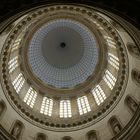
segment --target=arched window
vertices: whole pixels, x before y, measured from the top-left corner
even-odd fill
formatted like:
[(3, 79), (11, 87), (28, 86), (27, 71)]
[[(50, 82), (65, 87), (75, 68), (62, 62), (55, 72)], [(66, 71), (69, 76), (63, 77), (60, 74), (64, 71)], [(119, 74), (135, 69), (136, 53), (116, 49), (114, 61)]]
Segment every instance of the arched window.
[(71, 105), (70, 100), (61, 100), (60, 103), (60, 118), (68, 118), (72, 117), (71, 109)]
[(72, 138), (68, 136), (66, 136), (61, 139), (63, 140), (72, 140)]
[(0, 118), (6, 109), (6, 106), (3, 100), (0, 100)]
[(19, 93), (23, 86), (25, 82), (25, 80), (21, 72), (15, 79), (12, 83), (17, 93)]
[(110, 126), (114, 135), (118, 134), (122, 129), (122, 127), (120, 123), (116, 117), (115, 116), (111, 118), (110, 117), (109, 124)]
[(119, 58), (113, 54), (112, 53), (108, 53), (108, 61), (114, 68), (118, 70), (119, 68)]
[(97, 137), (96, 132), (95, 131), (91, 131), (87, 133), (87, 140), (98, 140)]
[(24, 102), (32, 108), (34, 107), (32, 106), (34, 106), (37, 95), (37, 92), (31, 87), (30, 87), (26, 94), (24, 98)]
[(37, 136), (36, 140), (47, 140), (46, 135), (42, 133), (39, 133)]
[(115, 49), (116, 49), (116, 44), (112, 38), (108, 36), (104, 36), (104, 37), (107, 42), (106, 42), (109, 47)]
[(19, 47), (20, 43), (22, 39), (22, 35), (21, 37), (17, 38), (14, 43), (11, 49), (11, 52), (16, 51)]
[(140, 71), (134, 70), (132, 70), (132, 78), (136, 84), (138, 84), (140, 87)]
[(104, 92), (100, 86), (98, 85), (91, 91), (94, 97), (97, 104), (98, 105), (100, 105), (106, 98), (106, 96)]
[(86, 96), (81, 96), (83, 97), (79, 97), (77, 100), (78, 107), (79, 111), (79, 114), (82, 115), (86, 113), (91, 111), (91, 110), (88, 100)]
[(140, 48), (134, 44), (132, 43), (127, 43), (127, 47), (130, 54), (133, 55), (134, 55), (140, 58)]
[(103, 78), (105, 82), (111, 90), (112, 90), (115, 85), (116, 81), (116, 79), (113, 75), (108, 69), (107, 71), (106, 69), (105, 74)]
[(18, 121), (15, 122), (13, 126), (11, 131), (11, 135), (16, 139), (19, 140), (22, 134), (24, 127), (23, 123), (18, 120)]
[(18, 56), (15, 56), (15, 57), (11, 59), (8, 63), (9, 74), (10, 73), (12, 73), (18, 66), (19, 65), (18, 60)]
[(42, 103), (40, 113), (44, 114), (45, 115), (51, 116), (52, 115), (53, 101), (51, 98), (45, 97), (44, 96)]
[(138, 105), (137, 101), (134, 100), (131, 96), (127, 96), (125, 100), (126, 104), (132, 112), (135, 112), (137, 109)]

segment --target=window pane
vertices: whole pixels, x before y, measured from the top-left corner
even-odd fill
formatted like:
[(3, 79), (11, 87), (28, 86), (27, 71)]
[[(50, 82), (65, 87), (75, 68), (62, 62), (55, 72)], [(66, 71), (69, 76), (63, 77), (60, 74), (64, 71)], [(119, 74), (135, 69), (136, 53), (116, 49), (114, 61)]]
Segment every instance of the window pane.
[(100, 105), (106, 98), (106, 96), (104, 92), (100, 86), (98, 84), (92, 91), (92, 93), (94, 97), (97, 104), (98, 105)]
[(79, 110), (79, 114), (81, 115), (91, 111), (91, 110), (88, 100), (86, 96), (83, 96), (77, 99), (77, 103)]
[(44, 97), (42, 103), (40, 113), (50, 116), (52, 115), (53, 101), (53, 100), (47, 97)]
[(71, 108), (70, 100), (61, 100), (60, 103), (60, 118), (65, 118), (72, 117)]
[(17, 56), (15, 57), (8, 62), (8, 65), (9, 73), (12, 73), (18, 66), (18, 57)]
[(24, 79), (22, 74), (20, 73), (12, 83), (17, 93), (19, 93), (23, 86), (25, 82), (25, 79)]
[(110, 53), (108, 55), (108, 60), (111, 65), (118, 70), (119, 68), (119, 61), (118, 57), (117, 57), (114, 55)]
[(24, 102), (32, 108), (33, 108), (37, 95), (37, 92), (31, 87), (30, 87), (26, 94), (24, 98)]
[(116, 79), (107, 69), (103, 78), (104, 80), (111, 90), (112, 90), (115, 85)]
[(112, 38), (108, 36), (104, 36), (105, 40), (106, 38), (107, 44), (108, 46), (112, 48), (116, 49), (116, 44)]

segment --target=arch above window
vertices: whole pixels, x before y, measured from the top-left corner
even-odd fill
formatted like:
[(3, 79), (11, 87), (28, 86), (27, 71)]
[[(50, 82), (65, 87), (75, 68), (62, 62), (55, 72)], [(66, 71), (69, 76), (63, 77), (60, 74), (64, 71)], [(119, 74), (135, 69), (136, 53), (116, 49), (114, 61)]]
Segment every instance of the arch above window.
[(64, 140), (71, 140), (73, 139), (69, 136), (65, 136), (61, 139)]
[(47, 140), (46, 135), (42, 133), (38, 133), (36, 140)]
[(3, 113), (4, 113), (6, 109), (6, 105), (3, 100), (0, 100), (0, 117), (1, 117)]
[(140, 58), (140, 48), (136, 45), (133, 43), (127, 43), (127, 48), (130, 54)]
[(114, 135), (116, 135), (122, 130), (122, 126), (116, 117), (117, 116), (114, 116), (109, 119), (109, 124), (111, 128)]
[(140, 71), (139, 71), (135, 69), (136, 70), (132, 70), (132, 74), (131, 72), (132, 78), (137, 85), (140, 86)]
[(22, 134), (24, 127), (23, 123), (21, 121), (17, 120), (14, 124), (11, 131), (11, 135), (16, 139), (19, 140)]
[(97, 135), (95, 131), (89, 131), (87, 134), (87, 140), (98, 140)]
[(137, 110), (138, 104), (136, 100), (130, 96), (128, 96), (125, 98), (125, 102), (127, 106), (128, 108), (129, 106), (129, 108), (133, 113)]

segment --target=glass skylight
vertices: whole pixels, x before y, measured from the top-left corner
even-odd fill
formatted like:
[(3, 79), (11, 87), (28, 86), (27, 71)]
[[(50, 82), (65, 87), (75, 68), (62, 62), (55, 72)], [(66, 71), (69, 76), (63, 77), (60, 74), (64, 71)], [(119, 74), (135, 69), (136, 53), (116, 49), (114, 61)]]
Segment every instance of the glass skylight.
[[(57, 88), (70, 88), (74, 87), (79, 84), (83, 83), (93, 72), (95, 69), (96, 65), (98, 61), (98, 48), (96, 45), (96, 40), (93, 35), (87, 27), (80, 23), (76, 21), (67, 19), (60, 19), (53, 21), (49, 22), (40, 28), (34, 35), (30, 43), (28, 51), (29, 61), (29, 63), (31, 67), (33, 72), (40, 80), (46, 84), (52, 85), (53, 86)], [(74, 52), (78, 49), (81, 51), (81, 49), (86, 48), (84, 51), (77, 64), (71, 66), (71, 68), (67, 63), (68, 67), (61, 68), (62, 64), (56, 64), (61, 66), (60, 67), (60, 68), (56, 67), (56, 65), (54, 62), (50, 61), (50, 57), (47, 59), (44, 57), (42, 49), (43, 49), (42, 40), (45, 40), (46, 36), (50, 37), (50, 33), (53, 31), (55, 31), (58, 37), (57, 36), (54, 43), (52, 44), (56, 44), (61, 40), (66, 40), (66, 42), (70, 42), (66, 45), (70, 46), (76, 43), (80, 44), (71, 51)], [(79, 40), (78, 42), (71, 42), (74, 38), (72, 35), (75, 31)], [(51, 54), (57, 54), (61, 52), (62, 51), (54, 51), (56, 52)], [(51, 43), (49, 39), (47, 44)], [(61, 31), (64, 34), (60, 34)], [(53, 49), (56, 50), (60, 50), (58, 49)], [(76, 54), (79, 55), (80, 53)], [(66, 46), (66, 52), (67, 48)], [(54, 56), (55, 57), (58, 55)]]

